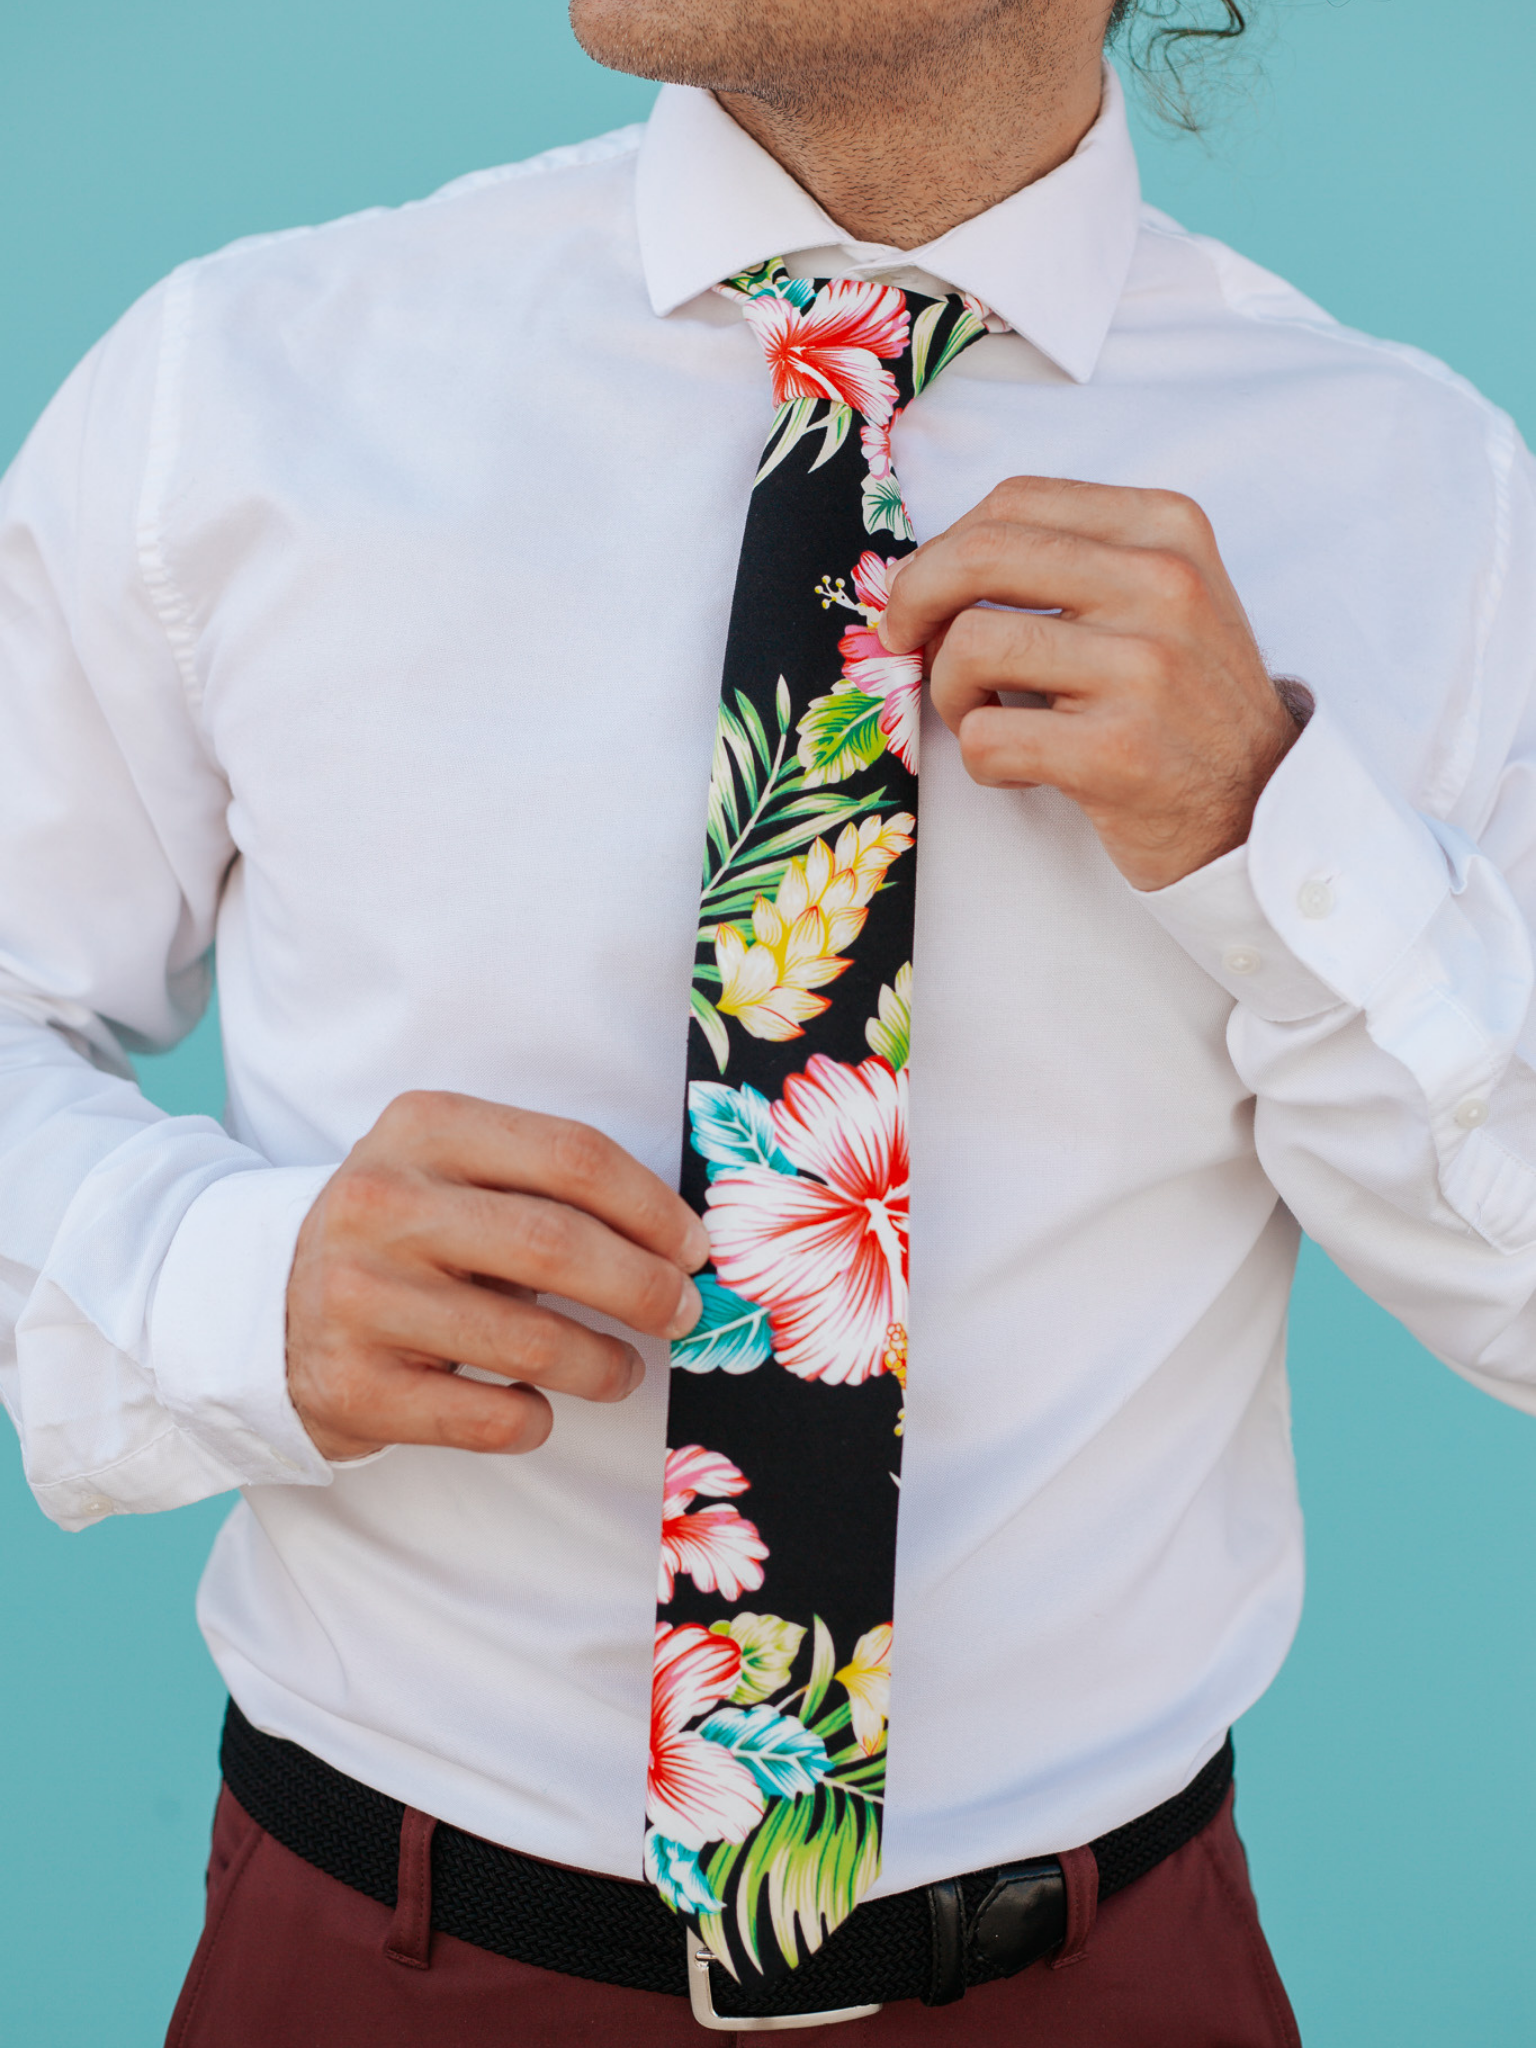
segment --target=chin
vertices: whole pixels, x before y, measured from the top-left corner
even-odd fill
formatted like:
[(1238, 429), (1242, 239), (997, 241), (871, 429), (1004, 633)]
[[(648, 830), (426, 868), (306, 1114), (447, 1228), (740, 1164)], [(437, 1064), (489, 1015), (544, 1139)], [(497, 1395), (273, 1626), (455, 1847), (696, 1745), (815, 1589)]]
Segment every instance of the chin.
[(661, 81), (699, 86), (719, 91), (777, 97), (821, 71), (837, 72), (868, 54), (885, 8), (883, 0), (570, 0), (570, 19), (576, 39), (591, 58), (608, 68)]

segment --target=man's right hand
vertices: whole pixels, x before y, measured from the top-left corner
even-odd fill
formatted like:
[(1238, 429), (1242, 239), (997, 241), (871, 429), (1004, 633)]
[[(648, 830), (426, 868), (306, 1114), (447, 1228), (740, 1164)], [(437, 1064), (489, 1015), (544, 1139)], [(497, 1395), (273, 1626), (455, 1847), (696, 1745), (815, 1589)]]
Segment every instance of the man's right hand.
[[(701, 1313), (699, 1293), (688, 1276), (709, 1258), (709, 1240), (700, 1219), (665, 1183), (602, 1134), (584, 1125), (454, 1094), (415, 1092), (398, 1097), (343, 1162), (308, 1213), (299, 1235), (287, 1295), (288, 1379), (293, 1401), (316, 1447), (330, 1460), (354, 1459), (399, 1441), (501, 1453), (530, 1451), (545, 1442), (554, 1418), (541, 1387), (604, 1403), (624, 1399), (643, 1379), (643, 1362), (633, 1346), (539, 1305), (536, 1294), (553, 1292), (658, 1338), (685, 1335)], [(497, 1387), (453, 1374), (458, 1363), (484, 1369), (510, 1382)]]

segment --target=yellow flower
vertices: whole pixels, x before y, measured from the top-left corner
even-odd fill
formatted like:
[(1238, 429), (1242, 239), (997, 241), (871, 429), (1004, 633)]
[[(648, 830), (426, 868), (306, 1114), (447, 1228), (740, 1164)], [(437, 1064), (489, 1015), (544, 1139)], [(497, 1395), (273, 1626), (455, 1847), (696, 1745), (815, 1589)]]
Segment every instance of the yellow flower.
[(853, 1732), (866, 1756), (876, 1756), (885, 1744), (885, 1724), (889, 1710), (890, 1658), (893, 1631), (891, 1623), (877, 1625), (858, 1639), (851, 1661), (834, 1674), (848, 1692)]
[(833, 847), (819, 837), (804, 856), (790, 860), (773, 902), (760, 895), (753, 907), (751, 944), (736, 925), (722, 924), (715, 931), (716, 964), (722, 978), (718, 1010), (733, 1016), (755, 1037), (782, 1041), (801, 1035), (803, 1024), (829, 1007), (829, 1000), (811, 992), (838, 977), (851, 962), (841, 954), (863, 928), (868, 904), (892, 862), (912, 845), (913, 816), (900, 812), (887, 820), (875, 814), (844, 828)]

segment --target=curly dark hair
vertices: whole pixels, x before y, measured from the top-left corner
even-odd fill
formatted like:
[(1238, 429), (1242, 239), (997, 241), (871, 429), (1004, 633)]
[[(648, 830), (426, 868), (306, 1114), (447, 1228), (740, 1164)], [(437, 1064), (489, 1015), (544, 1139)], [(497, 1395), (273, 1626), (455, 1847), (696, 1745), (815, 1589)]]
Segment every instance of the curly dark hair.
[(1219, 0), (1221, 18), (1213, 21), (1187, 20), (1184, 0), (1116, 0), (1107, 27), (1107, 37), (1118, 44), (1131, 69), (1137, 73), (1158, 111), (1177, 125), (1194, 132), (1201, 124), (1186, 67), (1187, 61), (1217, 45), (1229, 43), (1243, 35), (1249, 23), (1240, 0)]

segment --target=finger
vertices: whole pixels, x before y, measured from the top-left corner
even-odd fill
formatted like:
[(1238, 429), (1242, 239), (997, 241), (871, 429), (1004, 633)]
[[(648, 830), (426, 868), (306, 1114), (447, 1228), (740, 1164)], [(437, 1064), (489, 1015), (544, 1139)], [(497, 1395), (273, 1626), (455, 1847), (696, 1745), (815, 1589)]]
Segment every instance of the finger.
[(1073, 711), (982, 707), (967, 714), (958, 731), (962, 761), (972, 780), (989, 787), (1051, 786), (1080, 801), (1125, 802), (1132, 796), (1137, 779), (1143, 776), (1147, 746), (1125, 722)]
[(931, 692), (935, 708), (953, 732), (973, 709), (995, 703), (998, 692), (1087, 698), (1148, 681), (1148, 663), (1143, 643), (1131, 637), (1105, 632), (1080, 621), (1040, 614), (975, 608), (961, 613), (951, 624), (931, 666)]
[(512, 1300), (487, 1288), (445, 1276), (431, 1280), (401, 1280), (391, 1275), (379, 1279), (370, 1301), (367, 1341), (445, 1364), (461, 1364), (601, 1404), (622, 1400), (642, 1382), (645, 1364), (633, 1346), (616, 1336), (592, 1329), (541, 1304)]
[(521, 1454), (538, 1448), (549, 1438), (554, 1413), (543, 1393), (529, 1386), (498, 1387), (457, 1376), (428, 1363), (381, 1359), (358, 1362), (357, 1377), (362, 1382), (363, 1400), (340, 1407), (328, 1425), (333, 1432), (344, 1432), (359, 1442), (433, 1445), (488, 1453)]
[(881, 639), (892, 652), (910, 652), (929, 643), (959, 613), (982, 602), (1064, 613), (1097, 623), (1137, 622), (1186, 610), (1204, 594), (1204, 579), (1194, 562), (1176, 553), (1118, 546), (1057, 529), (1017, 525), (993, 519), (956, 527), (907, 558), (891, 588), (889, 604), (880, 621)]
[(589, 1213), (635, 1243), (689, 1271), (697, 1271), (709, 1258), (709, 1239), (700, 1220), (672, 1188), (604, 1134), (585, 1124), (449, 1093), (414, 1091), (393, 1101), (370, 1136), (404, 1145), (414, 1160), (447, 1178), (507, 1191), (546, 1195)]
[(674, 1263), (642, 1248), (580, 1209), (540, 1197), (440, 1184), (410, 1234), (409, 1251), (426, 1264), (458, 1274), (484, 1273), (541, 1293), (560, 1294), (648, 1334), (670, 1338), (688, 1334), (702, 1307), (696, 1286)]
[(1209, 517), (1195, 500), (1176, 491), (1101, 484), (1065, 478), (1021, 476), (1005, 479), (947, 531), (991, 519), (1070, 532), (1111, 545), (1172, 550), (1194, 554), (1216, 547)]

